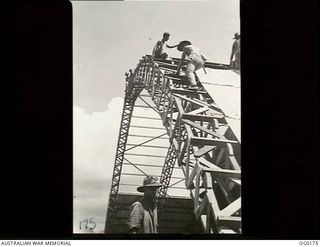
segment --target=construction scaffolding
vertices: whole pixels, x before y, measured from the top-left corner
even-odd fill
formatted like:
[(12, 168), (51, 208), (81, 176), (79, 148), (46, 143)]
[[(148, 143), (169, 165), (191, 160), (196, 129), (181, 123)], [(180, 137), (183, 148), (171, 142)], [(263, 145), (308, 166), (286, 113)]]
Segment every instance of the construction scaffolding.
[[(187, 77), (182, 73), (176, 76), (177, 65), (180, 59), (164, 60), (157, 60), (147, 55), (142, 58), (133, 73), (128, 80), (120, 129), (108, 206), (106, 221), (105, 233), (127, 233), (125, 224), (129, 205), (139, 197), (129, 190), (140, 185), (144, 175), (158, 175), (163, 185), (158, 192), (158, 206), (160, 210), (160, 233), (209, 233), (213, 234), (234, 233), (241, 233), (241, 149), (240, 122), (241, 118), (240, 109), (240, 75), (229, 69), (229, 66), (215, 63), (205, 63), (205, 70), (196, 73), (201, 85), (199, 90), (188, 89)], [(133, 111), (138, 108), (147, 109), (155, 115), (146, 114), (134, 116)], [(150, 160), (139, 164), (139, 160), (133, 161), (131, 157), (135, 156), (147, 158), (158, 159), (157, 163)], [(130, 124), (132, 119), (143, 120), (143, 125)], [(137, 172), (129, 172), (123, 171), (123, 166), (132, 168)], [(139, 182), (129, 183), (133, 177), (139, 177)], [(129, 138), (140, 138), (134, 143), (127, 142)], [(147, 124), (148, 121), (157, 121), (158, 125), (151, 123)], [(166, 151), (165, 155), (161, 155), (160, 150)], [(142, 133), (131, 131), (141, 129)], [(173, 227), (168, 223), (176, 221)], [(132, 153), (139, 149), (144, 151)], [(147, 134), (147, 129), (152, 134)], [(151, 153), (150, 149), (156, 150)], [(190, 228), (190, 224), (195, 226)], [(121, 192), (120, 187), (124, 188)]]

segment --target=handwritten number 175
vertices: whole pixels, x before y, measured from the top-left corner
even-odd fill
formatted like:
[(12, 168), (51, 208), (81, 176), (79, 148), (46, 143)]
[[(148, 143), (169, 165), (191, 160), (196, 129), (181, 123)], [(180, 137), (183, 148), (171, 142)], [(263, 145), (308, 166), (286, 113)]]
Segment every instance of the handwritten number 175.
[[(84, 225), (85, 229), (95, 229), (96, 225), (96, 224), (93, 220), (93, 218), (89, 218), (91, 219), (87, 219), (80, 221), (80, 228), (81, 230)], [(90, 226), (91, 224), (91, 228)]]

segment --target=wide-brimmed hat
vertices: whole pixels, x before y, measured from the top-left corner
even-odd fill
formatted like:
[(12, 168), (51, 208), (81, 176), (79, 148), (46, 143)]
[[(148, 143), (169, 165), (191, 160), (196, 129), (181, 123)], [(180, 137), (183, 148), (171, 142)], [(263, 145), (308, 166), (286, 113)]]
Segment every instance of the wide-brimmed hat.
[(191, 45), (191, 42), (187, 40), (183, 40), (185, 41), (181, 41), (177, 46), (177, 49), (180, 51), (182, 51), (185, 46), (190, 45)]
[(234, 38), (232, 39), (239, 39), (240, 38), (240, 34), (238, 32), (234, 34)]
[(137, 189), (138, 192), (144, 192), (144, 190), (145, 188), (156, 187), (158, 188), (162, 186), (163, 185), (158, 182), (158, 178), (155, 176), (146, 176), (143, 181), (143, 186), (139, 186)]

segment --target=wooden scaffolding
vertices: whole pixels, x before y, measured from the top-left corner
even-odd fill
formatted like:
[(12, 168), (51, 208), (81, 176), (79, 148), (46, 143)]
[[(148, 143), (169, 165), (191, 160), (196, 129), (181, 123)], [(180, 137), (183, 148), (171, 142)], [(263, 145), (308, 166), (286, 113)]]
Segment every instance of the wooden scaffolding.
[[(228, 100), (219, 96), (225, 92), (230, 91), (232, 96), (240, 98), (240, 84), (236, 85), (232, 82), (222, 82), (218, 80), (210, 83), (210, 77), (199, 75), (199, 79), (202, 83), (197, 91), (188, 89), (188, 83), (185, 75), (175, 75), (180, 59), (173, 59), (169, 61), (157, 60), (147, 55), (142, 58), (133, 73), (128, 80), (120, 129), (108, 206), (105, 233), (125, 233), (125, 220), (128, 207), (137, 197), (128, 193), (118, 192), (121, 184), (122, 169), (125, 164), (132, 166), (143, 176), (147, 173), (142, 169), (148, 165), (130, 161), (126, 155), (138, 155), (127, 152), (137, 147), (147, 147), (167, 150), (166, 155), (138, 154), (144, 156), (158, 156), (163, 159), (161, 168), (160, 181), (163, 185), (158, 192), (158, 206), (161, 212), (160, 221), (165, 222), (166, 215), (173, 207), (182, 209), (181, 213), (194, 216), (181, 221), (182, 226), (178, 229), (162, 228), (162, 233), (184, 233), (190, 231), (190, 227), (182, 227), (192, 224), (197, 227), (192, 228), (195, 233), (201, 232), (210, 234), (241, 233), (241, 200), (240, 113), (238, 109), (228, 109)], [(137, 127), (130, 123), (133, 117), (133, 110), (138, 107), (145, 107), (151, 109), (158, 115), (164, 132), (157, 135), (138, 135), (149, 139), (132, 144), (127, 143), (130, 129)], [(214, 73), (223, 70), (240, 78), (238, 74), (230, 70), (227, 65), (212, 63), (205, 63), (206, 71)], [(168, 195), (168, 189), (176, 187), (184, 183), (184, 191), (189, 191), (189, 199), (185, 197), (172, 197)], [(150, 145), (150, 141), (161, 138), (168, 138), (168, 145)], [(181, 170), (182, 177), (175, 177), (171, 174), (176, 170)], [(158, 129), (151, 125), (143, 128)], [(141, 118), (153, 118), (146, 116), (137, 116)], [(168, 219), (174, 221), (174, 215)], [(138, 105), (138, 100), (144, 104)], [(215, 92), (219, 92), (214, 99)]]

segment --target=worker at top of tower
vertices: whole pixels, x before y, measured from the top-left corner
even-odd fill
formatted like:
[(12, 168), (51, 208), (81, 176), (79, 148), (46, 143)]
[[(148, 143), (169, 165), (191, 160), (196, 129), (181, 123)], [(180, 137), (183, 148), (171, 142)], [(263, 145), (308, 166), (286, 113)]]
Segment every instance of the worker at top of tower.
[[(239, 33), (235, 33), (234, 36), (235, 41), (233, 42), (231, 54), (230, 59), (230, 64), (231, 68), (238, 69), (240, 69), (240, 35)], [(235, 57), (234, 61), (233, 62), (233, 57)]]
[(155, 176), (146, 176), (143, 181), (143, 185), (137, 188), (138, 192), (144, 193), (144, 196), (142, 200), (133, 203), (129, 210), (128, 225), (130, 233), (136, 234), (137, 233), (157, 233), (158, 222), (158, 218), (156, 204), (156, 196), (158, 188), (162, 186), (158, 181), (158, 178)]
[(181, 67), (186, 59), (187, 62), (186, 69), (186, 75), (190, 84), (190, 88), (197, 88), (197, 84), (195, 76), (195, 71), (200, 70), (198, 69), (204, 68), (204, 64), (207, 60), (206, 58), (201, 52), (199, 48), (192, 45), (190, 41), (184, 40), (186, 41), (182, 41), (177, 45), (172, 47), (177, 47), (177, 50), (182, 51), (182, 56), (180, 62), (178, 66), (177, 73), (178, 75), (180, 72)]
[(169, 40), (170, 34), (168, 32), (164, 32), (166, 33), (163, 33), (163, 37), (162, 40), (157, 41), (157, 42), (153, 49), (152, 56), (154, 58), (168, 59), (168, 55), (166, 51), (166, 48), (173, 48), (170, 46), (166, 44), (168, 43), (165, 43)]

